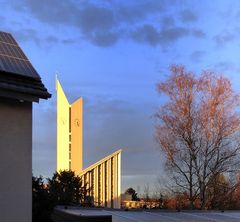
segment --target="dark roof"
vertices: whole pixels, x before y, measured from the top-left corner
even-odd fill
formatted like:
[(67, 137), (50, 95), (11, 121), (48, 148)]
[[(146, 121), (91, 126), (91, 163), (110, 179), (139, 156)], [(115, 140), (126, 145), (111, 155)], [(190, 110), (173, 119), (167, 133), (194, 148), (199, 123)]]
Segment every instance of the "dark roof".
[(38, 101), (40, 98), (47, 99), (51, 97), (41, 80), (40, 76), (34, 68), (26, 56), (10, 33), (0, 32), (0, 97), (8, 97), (22, 100), (33, 101)]

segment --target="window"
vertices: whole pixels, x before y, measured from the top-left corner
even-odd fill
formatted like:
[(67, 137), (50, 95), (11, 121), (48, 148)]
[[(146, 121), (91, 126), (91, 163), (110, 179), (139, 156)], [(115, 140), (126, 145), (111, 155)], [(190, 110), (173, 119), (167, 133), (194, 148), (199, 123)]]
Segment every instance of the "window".
[(69, 107), (69, 133), (71, 133), (71, 107)]

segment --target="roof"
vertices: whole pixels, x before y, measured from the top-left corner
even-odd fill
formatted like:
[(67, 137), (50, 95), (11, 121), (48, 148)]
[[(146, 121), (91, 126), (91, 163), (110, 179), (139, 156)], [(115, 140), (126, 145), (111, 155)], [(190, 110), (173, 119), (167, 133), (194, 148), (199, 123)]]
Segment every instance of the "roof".
[(90, 171), (101, 164), (115, 156), (119, 154), (121, 154), (122, 150), (123, 149), (120, 149), (111, 154), (107, 156), (95, 163), (85, 169), (81, 172), (80, 176), (84, 175), (86, 172)]
[(47, 99), (51, 97), (41, 80), (40, 76), (30, 62), (11, 34), (10, 33), (2, 32), (0, 30), (0, 97), (5, 97), (29, 101), (34, 102), (32, 101), (38, 102), (40, 98)]

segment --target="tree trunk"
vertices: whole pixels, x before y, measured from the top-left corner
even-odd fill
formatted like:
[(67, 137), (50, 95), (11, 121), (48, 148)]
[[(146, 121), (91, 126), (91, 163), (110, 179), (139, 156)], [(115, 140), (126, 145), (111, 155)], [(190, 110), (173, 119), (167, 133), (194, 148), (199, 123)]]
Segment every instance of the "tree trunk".
[(194, 205), (193, 190), (193, 185), (192, 170), (192, 166), (193, 168), (192, 163), (192, 158), (189, 159), (191, 159), (190, 162), (190, 167), (189, 165), (190, 170), (190, 174), (189, 177), (190, 175), (189, 182), (190, 180), (189, 189), (189, 197), (190, 205), (190, 209), (194, 209)]
[(205, 193), (206, 189), (205, 190), (205, 186), (201, 181), (200, 188), (200, 197), (201, 203), (200, 207), (201, 205), (201, 210), (205, 209), (206, 201), (206, 197)]

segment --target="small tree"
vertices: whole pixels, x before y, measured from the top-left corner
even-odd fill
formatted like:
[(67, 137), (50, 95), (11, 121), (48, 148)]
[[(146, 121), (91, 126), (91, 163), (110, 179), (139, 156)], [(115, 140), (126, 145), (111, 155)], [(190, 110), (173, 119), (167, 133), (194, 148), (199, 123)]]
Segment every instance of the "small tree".
[(240, 179), (239, 174), (236, 178), (236, 183), (234, 189), (233, 188), (231, 193), (230, 191), (229, 198), (229, 202), (228, 209), (234, 210), (238, 209), (239, 211), (240, 207)]
[(48, 187), (51, 199), (54, 201), (55, 205), (67, 205), (78, 204), (83, 203), (84, 200), (86, 195), (86, 188), (82, 186), (82, 181), (80, 177), (75, 175), (76, 174), (72, 171), (62, 171), (58, 172), (54, 173), (52, 179), (48, 179)]
[(51, 200), (50, 200), (48, 192), (45, 185), (42, 177), (34, 177), (33, 175), (32, 180), (32, 221), (35, 222), (40, 222), (44, 221), (46, 222), (50, 222), (51, 220), (50, 218), (53, 207)]
[(222, 210), (227, 208), (229, 196), (230, 186), (224, 175), (220, 174), (215, 177), (209, 185), (207, 189), (208, 203), (210, 209), (218, 209)]
[(136, 191), (132, 188), (131, 187), (129, 188), (125, 191), (125, 194), (131, 195), (133, 201), (139, 201), (139, 199), (137, 195), (138, 195)]

